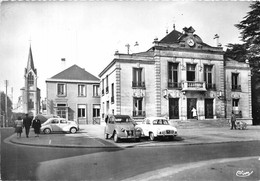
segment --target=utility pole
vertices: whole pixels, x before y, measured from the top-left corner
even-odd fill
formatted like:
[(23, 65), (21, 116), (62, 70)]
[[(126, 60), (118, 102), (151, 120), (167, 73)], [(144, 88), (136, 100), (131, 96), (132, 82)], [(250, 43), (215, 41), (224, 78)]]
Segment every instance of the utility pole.
[(6, 89), (5, 102), (5, 120), (3, 120), (7, 122), (6, 123), (8, 126), (8, 116), (7, 103), (7, 90), (8, 84), (8, 80), (5, 80)]
[[(3, 119), (2, 118), (2, 110), (1, 103), (2, 91), (0, 91), (0, 123), (1, 123)], [(3, 125), (4, 127), (4, 122)]]

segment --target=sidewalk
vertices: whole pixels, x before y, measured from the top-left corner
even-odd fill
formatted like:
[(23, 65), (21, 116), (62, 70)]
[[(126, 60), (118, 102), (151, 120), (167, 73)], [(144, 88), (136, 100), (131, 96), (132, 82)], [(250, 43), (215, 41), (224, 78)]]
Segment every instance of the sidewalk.
[(173, 141), (156, 141), (152, 142), (148, 140), (142, 140), (142, 138), (140, 142), (131, 142), (115, 143), (111, 140), (104, 140), (104, 125), (80, 125), (80, 130), (75, 134), (41, 134), (40, 137), (35, 137), (32, 128), (31, 130), (29, 138), (25, 138), (25, 132), (22, 133), (22, 138), (17, 138), (15, 134), (11, 136), (8, 140), (12, 143), (33, 146), (71, 147), (85, 148), (92, 147), (108, 147), (112, 148), (125, 147), (135, 147), (170, 146), (179, 145), (204, 144), (217, 143), (228, 142), (249, 141), (260, 140), (260, 126), (250, 126), (245, 130), (230, 130), (227, 124), (223, 126), (215, 125), (208, 125), (202, 124), (195, 126), (196, 125), (189, 126), (189, 123), (183, 123), (181, 124), (176, 124), (176, 128), (178, 129), (178, 137)]

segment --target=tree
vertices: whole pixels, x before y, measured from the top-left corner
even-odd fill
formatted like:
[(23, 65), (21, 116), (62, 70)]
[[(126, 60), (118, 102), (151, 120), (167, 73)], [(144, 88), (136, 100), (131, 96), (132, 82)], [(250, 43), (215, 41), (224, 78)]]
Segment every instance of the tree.
[[(5, 98), (6, 94), (4, 92), (0, 92), (0, 97), (1, 101), (0, 99), (1, 106), (0, 107), (1, 107), (0, 114), (1, 112), (0, 116), (0, 120), (1, 126), (3, 125), (3, 121), (1, 121), (5, 118), (6, 110), (5, 104), (6, 100), (5, 102), (6, 99)], [(7, 97), (7, 119), (10, 121), (12, 121), (12, 103), (9, 97)]]
[(247, 14), (240, 23), (235, 25), (239, 30), (241, 30), (240, 35), (241, 33), (241, 39), (243, 43), (244, 44), (229, 44), (228, 47), (229, 48), (226, 53), (225, 56), (232, 58), (238, 61), (245, 60), (245, 58), (249, 60), (251, 66), (255, 67), (259, 67), (260, 49), (260, 1), (257, 1), (250, 5), (251, 11), (247, 13)]
[(241, 36), (242, 44), (229, 44), (226, 53), (225, 51), (225, 56), (238, 61), (243, 62), (246, 60), (248, 60), (252, 69), (252, 79), (251, 83), (252, 93), (252, 108), (253, 120), (253, 124), (260, 124), (260, 91), (259, 93), (260, 87), (260, 31), (260, 1), (256, 1), (251, 4), (249, 8), (253, 9), (249, 12), (247, 14), (240, 23), (235, 25), (240, 31)]

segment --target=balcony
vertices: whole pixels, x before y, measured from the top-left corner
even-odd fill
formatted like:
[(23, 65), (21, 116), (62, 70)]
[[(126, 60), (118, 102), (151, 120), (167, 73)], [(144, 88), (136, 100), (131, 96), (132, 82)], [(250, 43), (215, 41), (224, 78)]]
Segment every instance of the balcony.
[(231, 89), (233, 90), (231, 91), (241, 91), (241, 85), (237, 85), (236, 84), (232, 85)]
[(132, 87), (135, 88), (145, 88), (145, 82), (137, 82), (133, 81), (132, 83)]
[(133, 111), (133, 117), (145, 117), (146, 115), (145, 111), (139, 110), (137, 111)]
[(169, 88), (181, 89), (182, 85), (181, 87), (181, 83), (177, 82), (168, 82), (168, 88)]
[(182, 91), (208, 91), (206, 90), (206, 86), (205, 82), (188, 81), (187, 81), (183, 81), (185, 82), (182, 82)]

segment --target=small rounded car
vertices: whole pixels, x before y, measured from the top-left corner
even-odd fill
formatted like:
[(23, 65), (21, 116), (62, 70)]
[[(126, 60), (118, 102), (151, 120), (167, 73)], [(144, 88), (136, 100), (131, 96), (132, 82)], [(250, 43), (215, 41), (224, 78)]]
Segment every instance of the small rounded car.
[(69, 121), (63, 118), (49, 118), (48, 120), (41, 125), (41, 132), (48, 134), (54, 132), (63, 132), (76, 133), (79, 129), (79, 125), (74, 121)]
[(141, 133), (135, 129), (135, 124), (134, 120), (131, 119), (130, 116), (126, 115), (107, 115), (105, 119), (106, 125), (104, 131), (105, 139), (113, 138), (114, 142), (118, 143), (120, 139), (135, 139), (135, 141), (140, 141), (140, 139)]
[(177, 135), (177, 129), (169, 124), (168, 120), (166, 118), (162, 117), (148, 117), (144, 119), (141, 124), (136, 125), (136, 127), (135, 128), (141, 132), (141, 136), (144, 137), (149, 137), (151, 141), (155, 140), (155, 138), (168, 138), (171, 140), (173, 140)]

